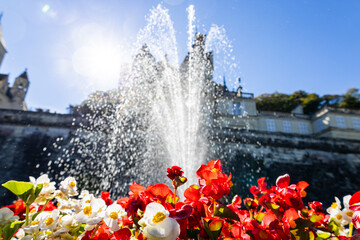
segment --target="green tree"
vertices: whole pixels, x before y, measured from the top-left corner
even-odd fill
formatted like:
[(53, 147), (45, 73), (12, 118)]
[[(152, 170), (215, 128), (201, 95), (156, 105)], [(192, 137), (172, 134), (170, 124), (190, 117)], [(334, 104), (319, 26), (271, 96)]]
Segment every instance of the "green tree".
[(321, 98), (316, 94), (315, 93), (311, 93), (306, 96), (302, 98), (301, 97), (302, 105), (303, 109), (305, 114), (312, 114), (319, 110), (320, 103), (322, 102), (322, 98)]
[(360, 95), (359, 90), (360, 89), (352, 88), (348, 90), (343, 97), (339, 105), (339, 107), (343, 108), (354, 109), (360, 109)]

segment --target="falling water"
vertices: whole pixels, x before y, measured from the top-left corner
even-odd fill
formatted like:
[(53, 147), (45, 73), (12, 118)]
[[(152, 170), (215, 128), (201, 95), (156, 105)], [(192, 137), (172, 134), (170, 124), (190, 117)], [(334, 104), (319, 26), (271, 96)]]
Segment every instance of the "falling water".
[(78, 109), (85, 120), (76, 132), (68, 145), (62, 149), (61, 156), (49, 163), (51, 173), (59, 172), (58, 179), (71, 174), (77, 176), (84, 185), (96, 189), (109, 190), (115, 195), (121, 195), (127, 191), (127, 185), (133, 181), (146, 185), (165, 180), (167, 166), (177, 165), (182, 167), (190, 183), (195, 183), (195, 172), (198, 167), (207, 160), (214, 148), (213, 144), (208, 141), (211, 130), (214, 125), (214, 100), (215, 84), (213, 80), (214, 68), (213, 51), (220, 52), (226, 55), (223, 62), (229, 69), (235, 69), (237, 65), (232, 65), (230, 43), (226, 37), (224, 28), (213, 25), (206, 36), (195, 32), (195, 13), (194, 6), (190, 5), (187, 9), (188, 15), (188, 38), (187, 47), (188, 53), (183, 62), (179, 65), (177, 44), (172, 21), (168, 12), (161, 4), (150, 11), (147, 21), (147, 25), (138, 33), (133, 61), (122, 73), (119, 88), (106, 92), (97, 92), (91, 95)]

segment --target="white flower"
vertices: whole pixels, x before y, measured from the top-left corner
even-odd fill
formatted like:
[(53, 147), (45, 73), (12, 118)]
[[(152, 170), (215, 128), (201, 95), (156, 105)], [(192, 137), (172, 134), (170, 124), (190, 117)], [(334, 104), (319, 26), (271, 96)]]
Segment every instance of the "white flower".
[(55, 228), (56, 227), (59, 220), (59, 210), (56, 209), (50, 212), (43, 212), (38, 215), (35, 219), (35, 220), (39, 221), (39, 226), (41, 230), (51, 230)]
[(54, 234), (55, 237), (58, 237), (69, 232), (71, 230), (67, 228), (61, 228), (57, 230)]
[(77, 188), (77, 184), (75, 178), (71, 177), (68, 177), (60, 183), (60, 190), (67, 195), (69, 195), (73, 196), (78, 195)]
[(75, 216), (75, 220), (80, 223), (85, 223), (91, 225), (97, 224), (99, 222), (103, 219), (105, 212), (106, 206), (105, 202), (101, 199), (97, 199), (93, 197), (91, 197), (89, 202), (86, 201), (82, 206), (82, 210), (78, 213)]
[(90, 231), (93, 230), (96, 226), (96, 224), (92, 225), (87, 224), (84, 226), (84, 230), (86, 231)]
[(82, 205), (79, 200), (73, 199), (64, 200), (62, 199), (57, 199), (58, 201), (58, 209), (67, 214), (71, 214), (80, 212), (82, 209), (81, 207)]
[(107, 207), (105, 214), (104, 221), (107, 226), (113, 231), (115, 231), (119, 230), (119, 225), (118, 220), (127, 215), (123, 208), (122, 209), (121, 205), (115, 203)]
[(146, 209), (143, 218), (138, 222), (143, 228), (143, 234), (150, 240), (175, 240), (180, 234), (180, 227), (176, 220), (169, 217), (169, 213), (161, 204), (157, 203), (151, 203), (146, 206)]
[(62, 227), (69, 226), (71, 226), (73, 222), (74, 218), (74, 216), (69, 214), (64, 216), (63, 216), (59, 218), (59, 222)]
[(8, 208), (1, 208), (0, 211), (0, 226), (4, 226), (9, 223), (15, 221), (19, 219), (19, 217), (18, 216), (14, 216), (14, 212)]
[(39, 195), (36, 200), (36, 202), (40, 204), (44, 204), (46, 201), (47, 200), (52, 198), (55, 191), (55, 182), (50, 182), (50, 179), (49, 179), (47, 174), (44, 174), (39, 177), (40, 178), (35, 179), (34, 177), (30, 177), (30, 182), (36, 186), (39, 184), (42, 184), (43, 186), (43, 187)]
[(332, 203), (331, 207), (328, 208), (327, 211), (330, 215), (330, 219), (332, 219), (337, 223), (341, 225), (343, 225), (344, 224), (343, 213), (341, 210), (341, 204), (340, 200), (336, 197), (335, 198), (335, 202)]
[(347, 224), (352, 222), (352, 218), (354, 211), (350, 210), (349, 207), (349, 203), (351, 196), (352, 195), (347, 195), (343, 197), (344, 210), (343, 208), (342, 213), (343, 211), (343, 217), (346, 222), (346, 224)]
[[(89, 194), (88, 192), (88, 194), (81, 196), (81, 205), (87, 204), (90, 203), (91, 199), (95, 198), (93, 194)], [(83, 191), (82, 192), (83, 194)]]
[(25, 236), (25, 232), (21, 227), (17, 232), (15, 236), (17, 239), (23, 239)]
[(83, 198), (89, 195), (89, 191), (87, 190), (82, 190), (79, 196), (79, 198)]

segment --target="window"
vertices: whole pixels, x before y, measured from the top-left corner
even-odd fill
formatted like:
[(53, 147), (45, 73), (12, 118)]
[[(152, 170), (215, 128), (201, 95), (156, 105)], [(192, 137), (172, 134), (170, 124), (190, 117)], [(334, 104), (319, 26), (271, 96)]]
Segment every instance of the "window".
[(275, 120), (273, 119), (266, 119), (266, 121), (267, 131), (274, 132), (276, 131)]
[(231, 115), (235, 115), (239, 116), (242, 115), (242, 110), (241, 103), (239, 102), (235, 102), (229, 101), (229, 109), (228, 113)]
[(306, 123), (304, 122), (299, 122), (298, 125), (300, 134), (306, 134), (310, 133), (308, 131), (308, 127)]
[(288, 133), (292, 132), (291, 123), (290, 121), (283, 121), (283, 131)]
[(316, 122), (318, 132), (322, 131), (324, 128), (324, 124), (322, 120), (323, 119), (318, 119)]
[(240, 116), (241, 114), (242, 116), (241, 111), (241, 105), (239, 101), (238, 103), (234, 103), (234, 115)]
[(355, 129), (360, 130), (360, 118), (358, 117), (352, 117), (352, 122), (354, 130)]
[(345, 120), (343, 116), (336, 116), (335, 119), (336, 119), (336, 123), (338, 128), (346, 128), (346, 125)]
[(234, 105), (232, 101), (229, 101), (228, 104), (228, 114), (233, 115), (233, 113)]

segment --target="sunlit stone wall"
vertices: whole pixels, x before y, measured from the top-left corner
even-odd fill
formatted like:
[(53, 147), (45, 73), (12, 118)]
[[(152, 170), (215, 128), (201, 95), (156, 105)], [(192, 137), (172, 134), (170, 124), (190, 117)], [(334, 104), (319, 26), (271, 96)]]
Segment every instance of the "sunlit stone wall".
[[(59, 151), (52, 145), (60, 140), (67, 142), (70, 138), (77, 125), (78, 121), (71, 115), (23, 111), (7, 110), (0, 110), (0, 184), (10, 180), (28, 181), (30, 176), (37, 176), (42, 172), (46, 171), (49, 157)], [(0, 188), (0, 205), (11, 202), (12, 199), (5, 188)]]

